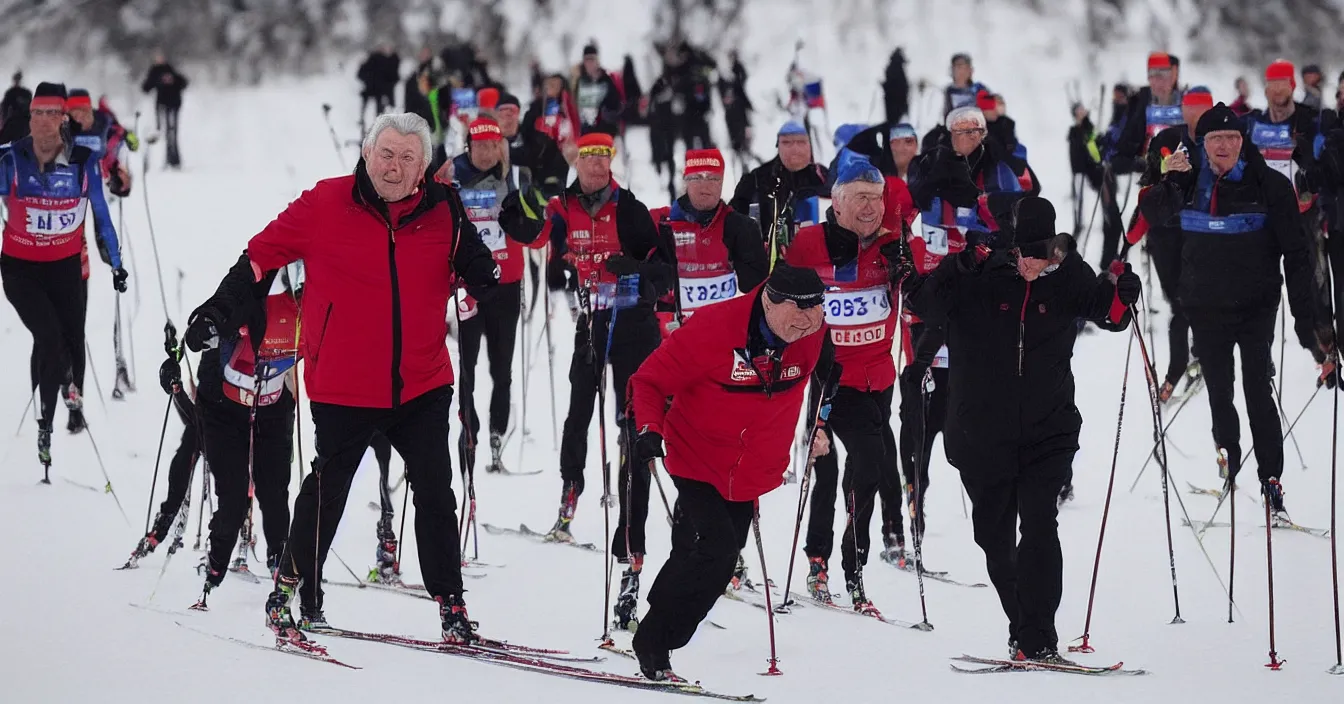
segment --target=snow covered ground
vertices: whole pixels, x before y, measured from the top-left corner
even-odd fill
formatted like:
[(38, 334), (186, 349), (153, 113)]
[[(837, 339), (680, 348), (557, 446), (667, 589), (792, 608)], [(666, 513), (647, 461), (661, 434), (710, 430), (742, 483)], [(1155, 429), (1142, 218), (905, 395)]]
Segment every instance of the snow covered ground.
[[(182, 119), (183, 172), (162, 172), (162, 146), (154, 147), (124, 213), (134, 291), (122, 298), (134, 332), (137, 391), (122, 402), (100, 402), (90, 376), (87, 406), (91, 430), (130, 520), (124, 521), (111, 497), (69, 484), (103, 484), (88, 438), (56, 432), (52, 486), (36, 486), (35, 424), (17, 420), (28, 397), (26, 368), (31, 339), (9, 306), (0, 306), (1, 423), (20, 432), (0, 439), (0, 561), (16, 573), (0, 587), (0, 672), (6, 680), (6, 702), (236, 701), (241, 695), (335, 701), (666, 701), (670, 695), (609, 688), (384, 646), (327, 639), (333, 654), (365, 669), (356, 672), (245, 648), (178, 628), (170, 616), (131, 607), (131, 602), (182, 611), (199, 593), (192, 512), (187, 544), (160, 577), (163, 549), (134, 572), (115, 572), (140, 536), (166, 397), (155, 388), (165, 311), (181, 330), (191, 309), (208, 295), (249, 238), (305, 186), (343, 171), (321, 116), (320, 103), (332, 102), (340, 141), (355, 137), (356, 88), (350, 78), (338, 77), (244, 89), (194, 87)], [(1278, 651), (1289, 663), (1281, 673), (1268, 672), (1265, 543), (1258, 503), (1238, 498), (1237, 622), (1227, 624), (1227, 598), (1172, 501), (1183, 624), (1174, 626), (1159, 474), (1151, 467), (1134, 494), (1125, 491), (1151, 447), (1152, 428), (1137, 351), (1133, 354), (1116, 486), (1091, 632), (1097, 653), (1084, 661), (1150, 669), (1147, 678), (1092, 679), (1060, 674), (961, 676), (947, 670), (948, 657), (966, 652), (997, 657), (1004, 651), (1006, 625), (993, 591), (927, 583), (930, 634), (805, 608), (777, 621), (782, 678), (760, 678), (769, 650), (763, 611), (722, 601), (709, 617), (726, 629), (705, 628), (673, 658), (678, 671), (718, 691), (757, 694), (774, 702), (891, 700), (931, 695), (947, 701), (1012, 702), (1340, 701), (1344, 680), (1323, 674), (1334, 663), (1328, 540), (1282, 532), (1274, 534)], [(1066, 103), (1059, 90), (1071, 78), (1095, 84), (1066, 17), (1046, 19), (964, 0), (939, 13), (982, 13), (987, 26), (1013, 27), (1013, 48), (982, 31), (956, 46), (935, 39), (936, 21), (898, 7), (883, 22), (858, 25), (851, 36), (821, 22), (802, 59), (827, 80), (831, 126), (864, 119), (892, 44), (905, 44), (913, 78), (940, 76), (949, 52), (965, 48), (975, 54), (979, 77), (1003, 93), (1067, 230)], [(504, 566), (468, 583), (471, 614), (492, 637), (589, 653), (601, 631), (603, 560), (574, 550), (482, 534), (481, 559)], [(1075, 467), (1077, 499), (1060, 514), (1066, 573), (1058, 626), (1063, 641), (1080, 635), (1113, 443), (1129, 335), (1094, 334), (1078, 341), (1075, 369), (1085, 428)], [(478, 476), (479, 521), (546, 528), (553, 519), (559, 485), (543, 349), (529, 379), (527, 443), (517, 433), (505, 456), (512, 466), (543, 471), (534, 477)], [(1284, 480), (1289, 508), (1302, 525), (1329, 525), (1331, 397), (1322, 392), (1296, 428), (1303, 462), (1289, 442)], [(935, 449), (925, 561), (965, 581), (987, 581), (956, 481), (938, 445)], [(326, 615), (338, 625), (431, 638), (437, 633), (436, 612), (428, 602), (332, 587), (327, 590)], [(796, 2), (751, 2), (740, 48), (753, 67), (753, 96), (767, 106), (792, 54), (793, 26), (773, 17), (812, 6)], [(212, 612), (175, 617), (199, 629), (265, 644), (262, 609), (266, 588), (231, 577), (211, 597)], [(1177, 419), (1169, 442), (1174, 488), (1217, 485), (1206, 398), (1200, 395)], [(357, 477), (334, 550), (361, 574), (373, 563), (377, 471), (367, 466)], [(784, 582), (798, 490), (792, 484), (762, 500), (762, 528), (772, 579)], [(112, 381), (110, 276), (94, 265), (88, 328), (93, 366), (107, 391)], [(919, 621), (916, 580), (873, 559), (865, 575), (870, 597), (891, 617)], [(1311, 357), (1290, 343), (1284, 368), (1284, 408), (1294, 417), (1313, 392)], [(590, 486), (573, 525), (576, 537), (601, 544), (596, 428), (589, 459)], [(642, 139), (631, 139), (634, 171), (626, 181), (653, 206), (664, 200)], [(668, 529), (656, 497), (650, 510), (646, 591), (666, 555)], [(562, 307), (556, 319), (557, 409), (564, 414), (572, 336)], [(590, 24), (610, 57), (641, 43), (613, 21)], [(1229, 530), (1211, 528), (1204, 542), (1224, 581), (1228, 575)], [(165, 283), (161, 300), (143, 197), (147, 187)], [(760, 115), (756, 151), (771, 154), (776, 119)], [(1214, 500), (1186, 495), (1192, 518), (1207, 519)], [(1140, 70), (1141, 52), (1122, 52), (1102, 62)], [(632, 674), (634, 663), (615, 657), (597, 667)], [(1165, 315), (1158, 315), (1158, 360), (1165, 360)], [(171, 419), (164, 454), (170, 457), (181, 427)], [(328, 578), (348, 579), (334, 557), (327, 566)], [(311, 429), (303, 429), (304, 457), (312, 458)], [(418, 579), (416, 559), (406, 558), (407, 579)], [(1201, 82), (1200, 67), (1187, 65), (1186, 80)], [(414, 556), (414, 534), (406, 534), (405, 555)], [(627, 8), (633, 26), (650, 27)]]

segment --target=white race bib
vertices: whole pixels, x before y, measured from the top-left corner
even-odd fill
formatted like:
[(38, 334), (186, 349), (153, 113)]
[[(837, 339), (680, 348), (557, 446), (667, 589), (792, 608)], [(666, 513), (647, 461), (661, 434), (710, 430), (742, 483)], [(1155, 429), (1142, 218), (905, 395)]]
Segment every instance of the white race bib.
[(492, 221), (480, 221), (472, 223), (477, 227), (480, 238), (483, 244), (493, 252), (497, 252), (506, 249), (506, 236), (498, 221), (490, 220)]
[(719, 276), (703, 278), (681, 278), (679, 283), (681, 307), (683, 311), (688, 311), (734, 297), (738, 291), (737, 277), (735, 272), (729, 272)]
[(1275, 149), (1274, 148), (1261, 150), (1267, 165), (1272, 169), (1279, 172), (1290, 180), (1296, 190), (1295, 171), (1295, 163), (1292, 158), (1292, 150)]
[(77, 230), (84, 220), (87, 200), (79, 199), (75, 205), (67, 208), (58, 208), (44, 209), (29, 205), (25, 208), (26, 214), (26, 232), (37, 237), (50, 237), (71, 234)]
[(922, 229), (927, 251), (932, 254), (944, 256), (948, 253), (948, 236), (945, 228), (939, 226), (929, 225), (923, 225)]
[(949, 368), (948, 355), (948, 350), (945, 344), (939, 349), (934, 358), (932, 365), (935, 368)]
[(884, 285), (856, 291), (838, 291), (825, 293), (825, 318), (828, 324), (838, 326), (846, 326), (869, 325), (885, 321), (892, 313), (887, 289)]

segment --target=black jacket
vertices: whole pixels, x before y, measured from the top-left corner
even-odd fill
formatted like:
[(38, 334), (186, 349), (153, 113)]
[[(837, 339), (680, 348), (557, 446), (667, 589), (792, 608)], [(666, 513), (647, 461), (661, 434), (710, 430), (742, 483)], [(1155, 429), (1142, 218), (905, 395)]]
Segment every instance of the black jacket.
[(900, 121), (909, 111), (909, 85), (904, 66), (906, 61), (901, 49), (897, 48), (892, 54), (886, 68), (884, 81), (882, 85), (886, 118), (887, 122), (894, 124)]
[[(948, 459), (958, 470), (985, 475), (1015, 476), (1020, 466), (1077, 451), (1081, 417), (1076, 406), (1071, 360), (1080, 318), (1097, 321), (1108, 316), (1115, 290), (1108, 277), (1098, 277), (1080, 255), (1070, 253), (1056, 270), (1028, 284), (1017, 273), (1015, 264), (1003, 250), (996, 251), (982, 266), (974, 266), (970, 251), (946, 258), (931, 274), (909, 284), (908, 307), (928, 325), (946, 329), (950, 371), (948, 415), (944, 432)], [(1127, 314), (1119, 329), (1128, 325)]]
[(1264, 224), (1257, 229), (1242, 233), (1197, 231), (1185, 225), (1178, 296), (1187, 315), (1192, 318), (1232, 310), (1278, 308), (1284, 277), (1280, 272), (1280, 259), (1287, 276), (1290, 308), (1295, 319), (1298, 338), (1304, 348), (1316, 349), (1314, 333), (1318, 313), (1312, 291), (1313, 276), (1306, 232), (1303, 226), (1292, 186), (1286, 177), (1267, 166), (1254, 147), (1245, 141), (1240, 165), (1224, 177), (1215, 177), (1207, 167), (1189, 172), (1170, 171), (1140, 200), (1140, 208), (1149, 223), (1179, 222), (1183, 211), (1225, 216), (1244, 214), (1264, 215)]
[(32, 97), (31, 91), (22, 86), (12, 86), (5, 91), (0, 103), (0, 124), (7, 122), (11, 117), (28, 113)]
[(792, 209), (792, 203), (800, 199), (812, 197), (829, 198), (828, 170), (820, 164), (811, 164), (796, 172), (788, 172), (777, 157), (744, 175), (735, 190), (729, 205), (736, 211), (745, 215), (749, 214), (751, 203), (759, 204), (759, 221), (761, 232), (768, 238), (775, 221), (777, 203), (783, 203), (782, 212), (789, 213)]
[(508, 140), (510, 148), (510, 163), (527, 168), (531, 171), (531, 185), (539, 190), (546, 199), (559, 195), (564, 189), (569, 166), (559, 146), (548, 136), (535, 129), (535, 122), (526, 120), (520, 123), (518, 133), (512, 138)]
[(156, 105), (171, 108), (180, 108), (182, 103), (182, 93), (188, 85), (187, 79), (169, 64), (165, 63), (152, 66), (142, 84), (142, 92), (147, 93), (156, 90)]
[[(571, 91), (580, 114), (580, 120), (583, 133), (600, 132), (615, 136), (619, 134), (622, 105), (622, 98), (619, 90), (611, 76), (604, 69), (596, 80), (583, 73), (575, 81)], [(600, 99), (593, 112), (586, 112), (580, 99), (588, 91), (602, 91)]]
[[(1122, 173), (1142, 170), (1147, 138), (1147, 108), (1153, 103), (1152, 89), (1146, 86), (1136, 92), (1130, 99), (1116, 141), (1107, 152), (1107, 158), (1113, 165), (1115, 173)], [(1173, 94), (1176, 106), (1180, 104), (1180, 95), (1179, 90)]]
[[(1297, 167), (1295, 187), (1299, 193), (1305, 192), (1314, 193), (1319, 192), (1322, 182), (1314, 147), (1316, 138), (1323, 126), (1323, 117), (1319, 111), (1302, 103), (1296, 103), (1294, 111), (1288, 121), (1295, 144), (1293, 159)], [(1268, 112), (1257, 109), (1242, 117), (1245, 124), (1245, 138), (1250, 141), (1256, 122), (1272, 124)]]

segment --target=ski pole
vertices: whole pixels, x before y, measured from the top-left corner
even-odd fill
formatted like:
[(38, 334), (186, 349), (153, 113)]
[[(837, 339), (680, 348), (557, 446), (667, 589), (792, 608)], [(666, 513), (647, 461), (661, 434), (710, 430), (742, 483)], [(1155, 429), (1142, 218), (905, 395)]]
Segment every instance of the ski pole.
[[(557, 423), (554, 357), (555, 350), (552, 338), (552, 326), (551, 295), (549, 285), (544, 285), (544, 310), (545, 320), (543, 325), (547, 347), (550, 391), (549, 397), (553, 432), (552, 438), (553, 442), (553, 451), (558, 451), (558, 442), (559, 432)], [(546, 256), (548, 262), (551, 254), (551, 245), (548, 241), (546, 248)]]
[(649, 468), (665, 507), (668, 517), (669, 526), (673, 525), (674, 521), (671, 507), (658, 471), (656, 461), (649, 462)]
[[(473, 430), (475, 410), (474, 398), (467, 406), (467, 399), (464, 393), (459, 398), (459, 412), (463, 425), (463, 441), (459, 448), (464, 489), (468, 498), (468, 510), (461, 516), (459, 529), (462, 545), (458, 562), (462, 562), (461, 555), (465, 553), (468, 538), (475, 524), (476, 500), (474, 482), (475, 439)], [(466, 365), (463, 347), (464, 333), (459, 305), (454, 304), (453, 308), (457, 326), (457, 341), (459, 362)], [(477, 315), (484, 314), (478, 309)]]
[(1235, 582), (1235, 557), (1236, 535), (1236, 511), (1235, 498), (1236, 488), (1235, 475), (1230, 474), (1227, 483), (1227, 495), (1231, 497), (1230, 522), (1230, 540), (1229, 563), (1228, 596), (1229, 601), (1228, 608), (1228, 623), (1233, 623), (1233, 612), (1235, 604), (1234, 594)]
[(101, 408), (106, 412), (106, 403), (98, 376), (96, 372), (96, 366), (93, 361), (93, 357), (91, 349), (86, 339), (85, 343), (86, 353), (86, 365), (94, 382)]
[(607, 328), (603, 356), (598, 359), (592, 333), (597, 329), (594, 323), (595, 315), (591, 300), (591, 290), (588, 291), (587, 306), (589, 333), (589, 343), (592, 363), (598, 365), (598, 386), (597, 391), (600, 459), (602, 467), (603, 481), (603, 494), (600, 500), (604, 510), (605, 563), (603, 620), (602, 647), (610, 647), (614, 645), (610, 632), (610, 623), (606, 617), (611, 601), (611, 581), (614, 570), (611, 543), (610, 509), (613, 502), (613, 496), (611, 492), (611, 474), (606, 445), (605, 402), (606, 370), (618, 315), (619, 307), (613, 304)]
[(927, 420), (930, 389), (933, 384), (932, 367), (926, 367), (921, 384), (920, 444), (917, 450), (918, 455), (913, 480), (914, 503), (911, 513), (911, 528), (915, 554), (915, 564), (921, 609), (922, 621), (914, 627), (923, 631), (932, 631), (933, 627), (928, 618), (924, 579), (924, 572), (922, 564), (922, 537), (924, 526), (922, 475), (924, 469), (925, 453), (927, 438)]
[(1095, 652), (1090, 643), (1090, 632), (1102, 551), (1112, 498), (1123, 424), (1124, 412), (1127, 396), (1127, 385), (1133, 346), (1133, 337), (1131, 337), (1127, 349), (1125, 369), (1122, 379), (1122, 387), (1111, 470), (1108, 482), (1108, 486), (1098, 538), (1097, 548), (1089, 591), (1088, 605), (1085, 619), (1084, 632), (1080, 639), (1082, 644), (1068, 647), (1070, 652), (1090, 653)]
[[(330, 113), (332, 108), (329, 103), (323, 103), (322, 106), (323, 115), (329, 131), (337, 157), (343, 171), (348, 171), (342, 151), (341, 144), (330, 118)], [(361, 109), (361, 120), (363, 111)]]
[[(152, 514), (158, 474), (161, 466), (162, 452), (166, 435), (166, 429), (169, 415), (172, 405), (173, 400), (170, 395), (165, 409), (158, 449), (156, 452), (156, 461), (148, 500), (145, 527), (145, 533), (148, 534), (152, 518)], [(204, 499), (202, 502), (202, 513), (204, 510)]]
[(830, 411), (830, 401), (839, 380), (841, 369), (839, 363), (833, 363), (826, 380), (818, 386), (817, 399), (817, 408), (813, 416), (811, 425), (807, 430), (809, 460), (805, 466), (800, 488), (794, 535), (792, 542), (783, 602), (776, 608), (778, 613), (788, 613), (792, 598), (790, 590), (800, 535), (802, 519), (807, 505), (807, 499), (815, 458), (811, 458), (811, 449), (818, 433), (824, 426)]
[[(1299, 457), (1303, 472), (1308, 468), (1295, 435), (1291, 432), (1286, 432), (1287, 437), (1292, 440), (1295, 449)], [(1272, 387), (1277, 401), (1280, 418), (1286, 425), (1288, 420), (1284, 411), (1281, 393), (1279, 389)]]
[(759, 521), (759, 499), (753, 503), (753, 511), (752, 526), (760, 560), (766, 605), (770, 648), (769, 667), (767, 671), (759, 674), (770, 676), (778, 676), (784, 673), (777, 667), (778, 661), (775, 636), (775, 612), (771, 604), (770, 583), (768, 576)]
[[(1339, 413), (1339, 389), (1333, 394), (1331, 456), (1331, 483), (1330, 522), (1332, 594), (1335, 635), (1336, 664), (1329, 670), (1329, 674), (1344, 675), (1344, 651), (1341, 647), (1341, 620), (1340, 611), (1337, 530), (1337, 500), (1338, 496), (1337, 465)], [(1332, 323), (1336, 322), (1335, 303), (1338, 299), (1339, 291), (1331, 268), (1327, 266), (1332, 296), (1330, 310)], [(1338, 381), (1340, 375), (1339, 364), (1339, 330), (1337, 326), (1332, 325), (1335, 369), (1333, 371)]]
[(1267, 575), (1268, 589), (1269, 663), (1265, 664), (1267, 668), (1277, 671), (1281, 669), (1284, 661), (1279, 659), (1276, 649), (1275, 628), (1275, 609), (1272, 534), (1271, 510), (1269, 497), (1265, 495), (1263, 499), (1266, 522)]
[(95, 440), (92, 434), (86, 426), (86, 434), (89, 438), (98, 464), (106, 483), (104, 489), (105, 493), (111, 494), (122, 516), (128, 527), (131, 525), (122, 505), (114, 490)]
[[(1167, 418), (1161, 433), (1162, 439), (1166, 440), (1167, 432), (1174, 423), (1176, 419), (1184, 408), (1196, 394), (1192, 394), (1187, 395), (1176, 408), (1176, 409), (1169, 418)], [(1142, 477), (1146, 469), (1154, 458), (1158, 449), (1158, 440), (1154, 440), (1154, 445), (1139, 473), (1136, 477), (1129, 490), (1130, 494), (1134, 491)]]

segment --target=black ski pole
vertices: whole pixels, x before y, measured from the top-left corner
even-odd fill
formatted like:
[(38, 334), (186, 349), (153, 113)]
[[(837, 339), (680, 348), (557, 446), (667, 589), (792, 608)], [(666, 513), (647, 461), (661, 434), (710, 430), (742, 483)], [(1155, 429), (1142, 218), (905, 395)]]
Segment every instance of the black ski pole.
[[(930, 390), (934, 383), (931, 365), (925, 371), (920, 390), (921, 399), (920, 444), (917, 450), (918, 455), (913, 480), (913, 506), (911, 512), (911, 527), (915, 556), (915, 565), (921, 609), (922, 621), (915, 626), (920, 630), (932, 631), (933, 627), (928, 618), (928, 614), (922, 560), (922, 552), (924, 524), (922, 473), (927, 459), (925, 451), (927, 440), (927, 419), (930, 403), (929, 398)], [(898, 293), (897, 300), (899, 306), (900, 298)]]
[(339, 138), (331, 121), (330, 115), (332, 107), (329, 103), (323, 103), (322, 106), (323, 115), (329, 131), (337, 157), (343, 171), (348, 171)]
[[(148, 534), (152, 518), (152, 514), (158, 476), (161, 464), (162, 452), (166, 435), (166, 429), (173, 400), (170, 395), (165, 408), (158, 449), (156, 453), (156, 461), (148, 500), (144, 534)], [(204, 512), (204, 500), (201, 507)]]
[(1281, 670), (1284, 661), (1279, 659), (1276, 649), (1275, 626), (1275, 607), (1272, 535), (1273, 524), (1271, 518), (1270, 498), (1266, 494), (1263, 499), (1266, 522), (1265, 530), (1266, 534), (1268, 594), (1269, 660), (1265, 667), (1275, 671)]
[[(809, 460), (805, 466), (800, 488), (794, 535), (791, 545), (790, 556), (783, 601), (775, 610), (780, 613), (788, 613), (793, 599), (790, 591), (802, 521), (807, 504), (807, 497), (815, 458), (811, 458), (811, 450), (818, 432), (822, 432), (830, 412), (830, 402), (838, 385), (841, 374), (841, 365), (834, 361), (824, 380), (818, 384), (816, 398), (816, 409), (811, 415), (811, 422), (806, 431)], [(767, 592), (769, 588), (768, 582), (766, 586)]]
[(764, 553), (760, 527), (759, 506), (759, 500), (755, 500), (753, 507), (753, 513), (752, 526), (761, 566), (764, 596), (769, 629), (770, 656), (768, 660), (769, 666), (767, 671), (759, 674), (770, 676), (776, 676), (784, 674), (777, 667), (779, 660), (777, 654), (775, 635), (775, 611), (771, 602), (770, 585)]
[[(545, 319), (543, 324), (548, 356), (548, 368), (550, 391), (549, 397), (553, 434), (552, 433), (553, 451), (558, 451), (558, 442), (559, 432), (557, 422), (555, 377), (555, 350), (552, 337), (552, 325), (551, 292), (547, 284), (543, 281), (544, 297), (544, 311)], [(548, 242), (546, 246), (546, 257), (549, 262), (552, 245)]]
[[(466, 562), (465, 555), (467, 541), (475, 524), (476, 500), (474, 484), (474, 466), (476, 443), (473, 430), (474, 426), (475, 405), (473, 396), (468, 409), (468, 400), (465, 394), (459, 394), (459, 409), (463, 427), (463, 440), (459, 447), (459, 455), (462, 466), (461, 471), (468, 502), (468, 510), (461, 515), (459, 531), (462, 541), (460, 562)], [(458, 360), (464, 366), (463, 373), (466, 374), (463, 346), (464, 331), (459, 306), (454, 302), (453, 306), (457, 329)], [(477, 315), (483, 315), (478, 303)], [(478, 550), (475, 559), (479, 558)], [(463, 296), (467, 295), (463, 289)]]
[(96, 367), (90, 345), (86, 339), (85, 343), (86, 353), (86, 365), (94, 382), (95, 389), (102, 409), (106, 412), (106, 404), (102, 388), (96, 371)]
[[(1341, 646), (1340, 586), (1339, 581), (1337, 527), (1337, 509), (1338, 491), (1337, 468), (1339, 411), (1339, 396), (1340, 392), (1337, 388), (1333, 396), (1331, 455), (1331, 482), (1330, 521), (1332, 596), (1335, 633), (1335, 644), (1336, 664), (1329, 670), (1329, 674), (1344, 675), (1344, 650)], [(1338, 301), (1339, 291), (1331, 268), (1327, 267), (1332, 295), (1330, 308), (1334, 348), (1333, 369), (1327, 369), (1327, 373), (1334, 373), (1337, 384), (1340, 377), (1339, 332), (1336, 322), (1335, 302)]]

